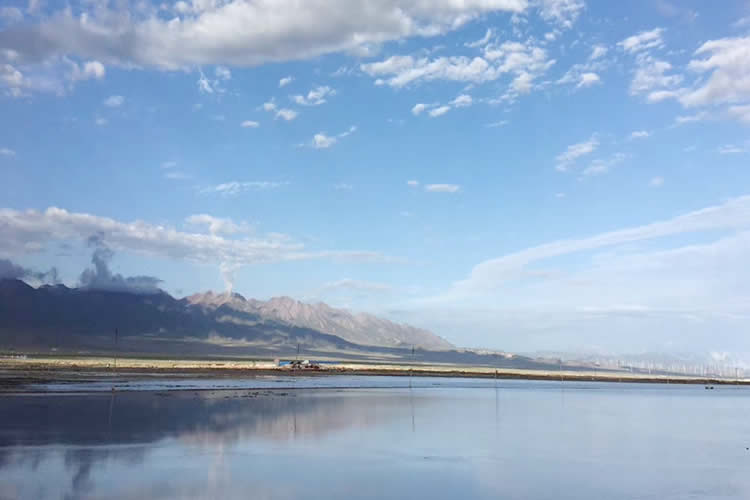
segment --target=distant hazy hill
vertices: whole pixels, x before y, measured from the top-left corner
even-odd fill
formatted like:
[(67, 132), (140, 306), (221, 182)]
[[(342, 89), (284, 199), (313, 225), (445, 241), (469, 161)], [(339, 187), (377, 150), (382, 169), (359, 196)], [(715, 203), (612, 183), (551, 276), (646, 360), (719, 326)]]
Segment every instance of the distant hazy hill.
[(179, 300), (162, 291), (148, 294), (71, 288), (62, 285), (34, 288), (19, 280), (0, 280), (0, 341), (7, 346), (64, 344), (96, 337), (112, 338), (115, 327), (122, 337), (139, 337), (153, 339), (200, 339), (226, 343), (237, 342), (269, 348), (288, 348), (301, 343), (305, 348), (319, 350), (361, 350), (361, 346), (396, 347), (413, 346), (434, 350), (452, 348), (449, 343), (430, 332), (363, 314), (356, 315), (321, 304), (304, 304), (288, 298), (271, 299), (267, 302), (248, 300), (237, 294), (215, 294), (210, 292)]
[(238, 294), (227, 295), (208, 292), (187, 297), (189, 303), (211, 309), (226, 307), (262, 318), (335, 335), (350, 342), (362, 345), (385, 347), (408, 347), (415, 346), (433, 350), (452, 349), (454, 346), (432, 332), (403, 324), (399, 324), (365, 313), (353, 314), (345, 310), (333, 308), (324, 303), (309, 304), (297, 301), (288, 297), (276, 297), (266, 301), (245, 298)]

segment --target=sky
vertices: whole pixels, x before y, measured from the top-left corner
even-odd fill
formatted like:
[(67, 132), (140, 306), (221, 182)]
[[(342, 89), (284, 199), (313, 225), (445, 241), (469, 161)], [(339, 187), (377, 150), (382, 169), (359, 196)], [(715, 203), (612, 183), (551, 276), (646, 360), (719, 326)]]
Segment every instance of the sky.
[(282, 295), (367, 312), (430, 329), (457, 345), (521, 351), (750, 353), (750, 266), (746, 266), (750, 248), (750, 1), (726, 1), (718, 8), (704, 1), (649, 0), (622, 2), (571, 0), (263, 0), (105, 1), (4, 0), (0, 9), (0, 244), (1, 274), (22, 276), (35, 285), (48, 282), (148, 292), (158, 287), (178, 297), (206, 290), (229, 290), (260, 299)]

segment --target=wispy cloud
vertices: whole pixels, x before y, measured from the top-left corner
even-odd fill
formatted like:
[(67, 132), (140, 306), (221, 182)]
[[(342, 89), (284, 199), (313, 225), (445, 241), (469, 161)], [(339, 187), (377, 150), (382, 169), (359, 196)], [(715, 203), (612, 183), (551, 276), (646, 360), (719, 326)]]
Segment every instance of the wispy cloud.
[(289, 184), (288, 182), (270, 181), (230, 181), (227, 182), (202, 188), (200, 192), (204, 194), (216, 194), (227, 197), (235, 196), (247, 191), (258, 191), (275, 189)]
[(291, 76), (287, 76), (280, 79), (278, 85), (281, 88), (286, 86), (290, 84), (295, 79)]
[(559, 171), (564, 172), (570, 169), (573, 164), (580, 158), (586, 155), (593, 153), (599, 146), (599, 141), (596, 135), (594, 134), (586, 141), (570, 145), (567, 148), (564, 152), (559, 154), (556, 158), (557, 164), (555, 168)]
[(259, 122), (251, 120), (246, 120), (242, 122), (241, 121), (240, 126), (244, 128), (257, 128), (260, 126)]
[(428, 192), (439, 193), (455, 193), (461, 190), (461, 186), (456, 184), (428, 184), (424, 186), (424, 190)]
[(119, 95), (112, 95), (103, 101), (103, 104), (108, 107), (119, 107), (123, 104), (125, 99), (123, 96)]
[(0, 156), (4, 156), (11, 157), (16, 155), (15, 151), (9, 148), (5, 147), (0, 147)]
[(331, 147), (336, 144), (339, 140), (348, 136), (355, 132), (358, 128), (355, 126), (351, 126), (347, 131), (340, 133), (335, 136), (327, 136), (324, 132), (320, 132), (314, 135), (310, 145), (315, 149), (326, 149)]

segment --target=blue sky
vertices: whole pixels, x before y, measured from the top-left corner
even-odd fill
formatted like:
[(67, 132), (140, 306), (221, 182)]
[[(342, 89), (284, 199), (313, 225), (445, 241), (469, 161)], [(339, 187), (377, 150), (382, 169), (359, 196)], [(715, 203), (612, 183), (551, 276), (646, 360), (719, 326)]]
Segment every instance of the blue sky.
[(257, 299), (283, 295), (376, 313), (430, 329), (457, 344), (515, 350), (750, 352), (745, 330), (750, 310), (750, 290), (744, 256), (750, 248), (750, 179), (747, 126), (750, 121), (750, 2), (726, 1), (719, 10), (701, 2), (652, 1), (600, 2), (577, 0), (362, 1), (256, 2), (212, 0), (178, 2), (8, 1), (0, 12), (0, 257), (41, 272), (54, 266), (65, 284), (79, 285), (82, 271), (91, 265), (91, 235), (114, 252), (110, 265), (115, 274), (158, 277), (162, 288), (175, 295), (228, 288)]

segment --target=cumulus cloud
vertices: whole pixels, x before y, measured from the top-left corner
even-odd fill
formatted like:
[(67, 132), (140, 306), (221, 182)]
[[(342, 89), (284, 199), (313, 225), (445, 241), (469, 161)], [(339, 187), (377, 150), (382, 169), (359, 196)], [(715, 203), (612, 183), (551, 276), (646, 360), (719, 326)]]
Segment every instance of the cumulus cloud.
[(291, 99), (297, 104), (305, 106), (317, 106), (326, 102), (326, 97), (332, 96), (336, 94), (336, 90), (326, 86), (318, 86), (308, 92), (307, 96), (299, 95), (291, 96)]
[(279, 88), (285, 87), (286, 86), (290, 84), (295, 79), (291, 76), (287, 76), (280, 79), (278, 84)]
[(412, 115), (413, 113), (416, 117), (417, 116), (423, 112), (424, 112), (427, 107), (427, 105), (423, 103), (418, 103), (411, 109)]
[(361, 70), (371, 76), (376, 77), (375, 84), (380, 85), (387, 85), (398, 88), (427, 81), (440, 80), (473, 83), (478, 84), (496, 80), (504, 75), (509, 78), (506, 94), (508, 99), (530, 92), (534, 86), (534, 81), (545, 73), (549, 67), (555, 63), (555, 59), (549, 59), (546, 50), (530, 43), (511, 42), (507, 41), (502, 43), (489, 43), (482, 48), (483, 56), (443, 56), (431, 59), (427, 57), (416, 57), (409, 55), (395, 55), (381, 61), (360, 65)]
[[(100, 4), (90, 9), (61, 8), (32, 23), (12, 26), (0, 33), (0, 46), (15, 50), (23, 61), (41, 61), (60, 55), (99, 59), (106, 63), (132, 67), (155, 67), (172, 70), (203, 65), (225, 65), (252, 66), (270, 62), (307, 59), (330, 53), (347, 51), (413, 36), (435, 36), (458, 28), (481, 15), (494, 12), (522, 12), (527, 6), (526, 0), (471, 0), (456, 2), (451, 0), (382, 2), (372, 3), (365, 0), (318, 0), (300, 3), (294, 0), (282, 0), (274, 2), (247, 2), (239, 0), (229, 0), (220, 2), (183, 2), (168, 16), (153, 7), (138, 9), (127, 4)], [(554, 9), (547, 8), (550, 18), (558, 15)]]
[(688, 69), (700, 75), (709, 75), (700, 80), (698, 86), (680, 97), (680, 102), (686, 107), (706, 106), (729, 103), (733, 104), (750, 101), (750, 63), (747, 56), (750, 46), (750, 37), (743, 38), (725, 38), (706, 42), (696, 50), (695, 55), (700, 57), (690, 61)]
[(244, 128), (258, 128), (260, 124), (256, 121), (249, 120), (245, 120), (240, 123), (240, 126)]
[(87, 241), (94, 234), (113, 251), (126, 251), (145, 256), (208, 264), (225, 263), (235, 266), (272, 262), (317, 259), (340, 259), (364, 262), (392, 262), (394, 258), (385, 256), (378, 252), (354, 250), (306, 250), (303, 244), (295, 242), (287, 236), (273, 233), (235, 238), (230, 238), (225, 235), (181, 231), (174, 228), (138, 220), (127, 222), (85, 213), (70, 212), (59, 208), (52, 207), (42, 212), (32, 210), (20, 211), (9, 209), (0, 209), (0, 225), (3, 229), (3, 237), (0, 241), (0, 255), (19, 255), (42, 251), (50, 244), (75, 241)]
[(424, 186), (424, 190), (428, 192), (439, 193), (455, 193), (460, 191), (461, 187), (456, 184), (428, 184)]
[(567, 171), (579, 158), (592, 153), (598, 148), (599, 144), (598, 138), (594, 134), (592, 137), (586, 141), (570, 145), (569, 145), (565, 151), (556, 157), (557, 164), (555, 168), (559, 171)]
[(292, 121), (298, 116), (298, 112), (287, 108), (283, 108), (276, 111), (275, 118), (280, 118), (286, 121)]
[(601, 83), (600, 77), (595, 73), (591, 72), (587, 72), (580, 75), (580, 79), (575, 88), (589, 87), (596, 84)]

